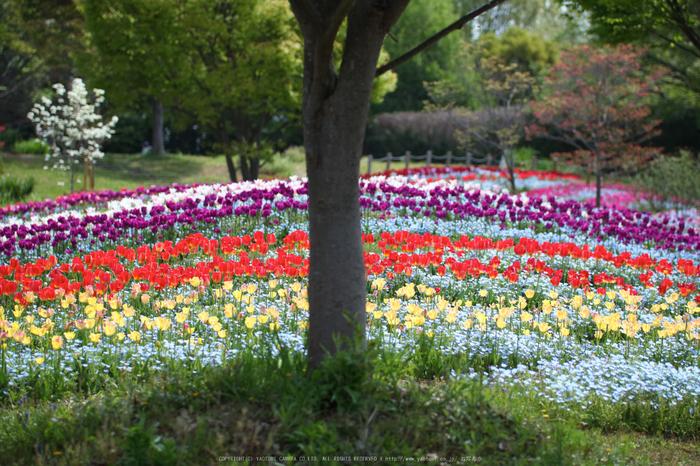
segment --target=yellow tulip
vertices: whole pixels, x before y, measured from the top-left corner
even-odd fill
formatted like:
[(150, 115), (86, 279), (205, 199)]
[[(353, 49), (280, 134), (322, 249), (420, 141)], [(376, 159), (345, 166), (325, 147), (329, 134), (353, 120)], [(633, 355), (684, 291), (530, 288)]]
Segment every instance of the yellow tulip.
[(399, 310), (401, 306), (401, 302), (400, 300), (395, 298), (391, 298), (389, 301), (389, 303), (391, 310), (396, 311), (398, 311)]
[(245, 325), (248, 329), (252, 329), (254, 327), (257, 320), (255, 316), (247, 316), (245, 319)]
[(164, 331), (168, 329), (171, 325), (171, 320), (165, 317), (156, 317), (154, 321), (156, 326), (161, 330)]
[(56, 350), (60, 349), (63, 345), (63, 338), (60, 336), (53, 336), (51, 340), (52, 347), (55, 351)]
[(126, 318), (130, 318), (134, 316), (135, 312), (135, 308), (132, 306), (127, 305), (123, 305), (123, 313)]
[(379, 279), (376, 279), (372, 282), (371, 289), (376, 290), (382, 290), (386, 284), (385, 280), (381, 278), (377, 278)]
[(103, 326), (104, 333), (108, 336), (112, 336), (116, 331), (116, 324), (112, 323), (105, 323)]
[(531, 299), (533, 298), (535, 294), (535, 290), (529, 289), (524, 291), (525, 295), (528, 298), (526, 299)]

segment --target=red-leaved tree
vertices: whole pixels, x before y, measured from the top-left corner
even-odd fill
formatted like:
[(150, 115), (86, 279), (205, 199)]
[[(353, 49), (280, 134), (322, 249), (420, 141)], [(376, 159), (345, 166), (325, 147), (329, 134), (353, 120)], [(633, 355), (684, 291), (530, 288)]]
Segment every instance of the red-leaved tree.
[(625, 171), (635, 168), (659, 154), (660, 149), (651, 147), (640, 147), (640, 143), (658, 134), (657, 128), (661, 120), (651, 120), (649, 106), (650, 94), (667, 71), (658, 67), (646, 72), (642, 71), (639, 63), (646, 50), (630, 45), (621, 44), (615, 48), (609, 46), (599, 49), (588, 46), (581, 46), (563, 52), (558, 63), (551, 69), (543, 87), (543, 98), (531, 103), (536, 123), (526, 128), (528, 139), (538, 136), (564, 142), (572, 146), (576, 150), (566, 153), (557, 153), (552, 155), (579, 165), (596, 175), (596, 206), (600, 207), (602, 174)]

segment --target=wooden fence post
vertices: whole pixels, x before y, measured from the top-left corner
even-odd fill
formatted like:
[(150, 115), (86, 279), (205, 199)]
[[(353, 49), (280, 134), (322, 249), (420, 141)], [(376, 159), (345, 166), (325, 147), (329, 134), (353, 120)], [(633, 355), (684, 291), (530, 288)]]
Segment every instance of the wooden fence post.
[(557, 170), (557, 166), (558, 158), (554, 157), (553, 158), (553, 171), (556, 172)]
[(492, 155), (489, 153), (488, 152), (486, 159), (486, 166), (491, 166), (492, 162)]
[(392, 154), (393, 153), (389, 152), (387, 154), (387, 164), (386, 169), (388, 172), (391, 168)]
[(373, 158), (372, 154), (368, 154), (367, 165), (367, 173), (370, 174), (372, 173), (372, 158)]
[(411, 153), (410, 151), (406, 151), (405, 154), (405, 166), (408, 170), (411, 159)]
[(532, 163), (532, 171), (535, 171), (537, 166), (537, 156), (533, 154), (531, 161)]
[(466, 152), (466, 166), (470, 166), (472, 161), (472, 156), (471, 152)]
[(428, 169), (431, 166), (432, 152), (433, 151), (429, 150), (427, 152), (427, 156), (426, 161)]
[(451, 163), (452, 156), (452, 152), (450, 151), (448, 151), (446, 157), (446, 166), (449, 167)]

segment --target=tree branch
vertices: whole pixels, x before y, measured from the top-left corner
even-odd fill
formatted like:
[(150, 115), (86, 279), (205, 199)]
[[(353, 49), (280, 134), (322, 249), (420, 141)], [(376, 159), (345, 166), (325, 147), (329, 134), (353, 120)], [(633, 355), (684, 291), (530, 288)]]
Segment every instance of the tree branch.
[(377, 69), (375, 75), (377, 77), (393, 69), (407, 61), (452, 32), (462, 28), (468, 22), (488, 11), (505, 2), (507, 0), (493, 0), (478, 9), (471, 12), (437, 33), (409, 51)]
[(312, 27), (312, 32), (315, 33), (321, 28), (322, 21), (320, 15), (313, 5), (309, 0), (289, 0), (293, 12), (303, 29), (303, 24), (308, 24)]
[[(333, 83), (324, 79), (328, 73), (334, 74), (334, 69), (332, 57), (334, 43), (338, 32), (343, 22), (354, 5), (356, 0), (341, 0), (341, 2), (333, 11), (327, 23), (328, 25), (318, 38), (315, 45), (314, 56), (314, 64), (313, 85), (316, 89), (310, 95), (318, 97), (326, 92), (319, 92), (318, 86), (325, 86)], [(338, 76), (331, 76), (333, 81)]]

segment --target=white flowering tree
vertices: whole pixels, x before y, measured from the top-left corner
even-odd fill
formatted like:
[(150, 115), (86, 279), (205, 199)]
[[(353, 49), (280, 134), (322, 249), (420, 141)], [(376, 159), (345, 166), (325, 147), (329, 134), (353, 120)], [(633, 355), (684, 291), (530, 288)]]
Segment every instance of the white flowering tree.
[(36, 124), (37, 136), (46, 141), (51, 147), (51, 151), (46, 157), (46, 161), (55, 160), (52, 169), (70, 171), (70, 192), (73, 193), (78, 164), (82, 161), (84, 170), (84, 186), (88, 187), (88, 174), (90, 182), (90, 189), (94, 189), (94, 179), (93, 164), (96, 159), (102, 158), (104, 154), (101, 150), (101, 144), (112, 136), (118, 117), (113, 117), (107, 124), (103, 124), (101, 115), (97, 113), (104, 99), (104, 90), (94, 88), (91, 100), (84, 82), (76, 77), (71, 84), (71, 89), (67, 92), (63, 85), (59, 83), (53, 86), (58, 96), (55, 105), (50, 99), (43, 97), (41, 103), (36, 103), (27, 117)]

